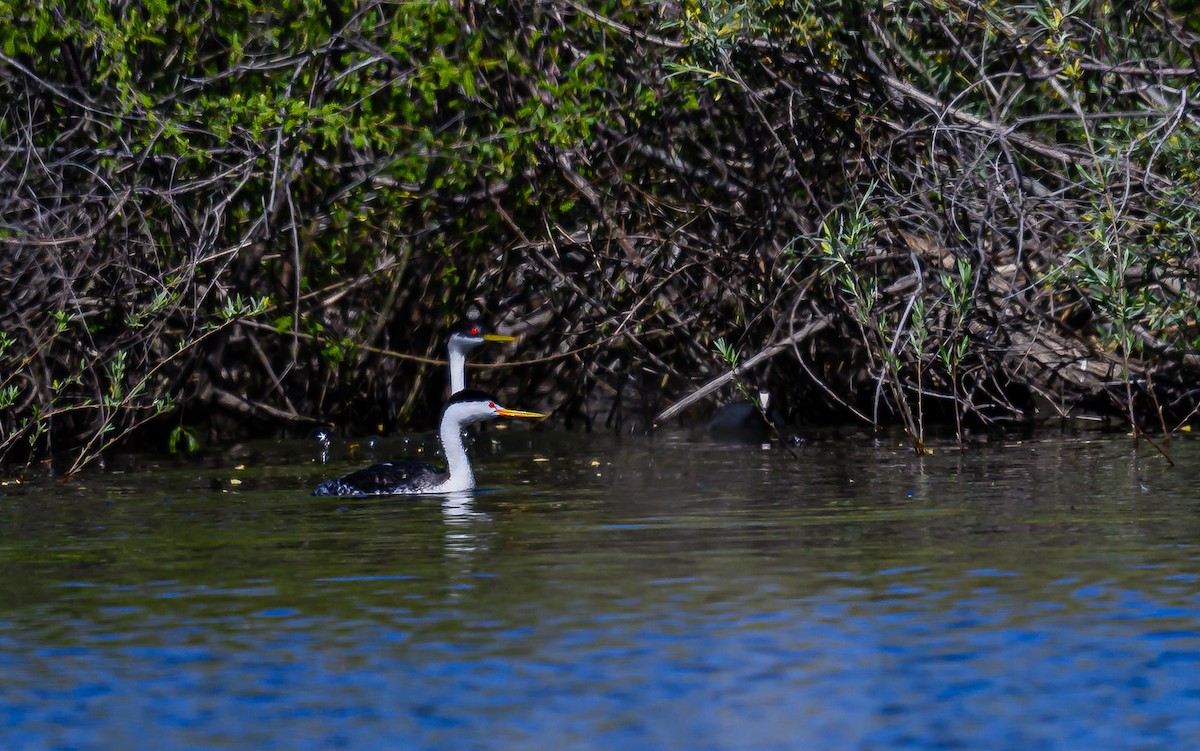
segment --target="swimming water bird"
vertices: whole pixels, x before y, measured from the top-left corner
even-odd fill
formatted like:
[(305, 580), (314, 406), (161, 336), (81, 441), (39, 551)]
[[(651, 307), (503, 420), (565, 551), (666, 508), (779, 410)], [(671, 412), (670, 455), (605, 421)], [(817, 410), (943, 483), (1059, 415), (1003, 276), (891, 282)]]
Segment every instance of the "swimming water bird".
[(769, 438), (772, 433), (771, 423), (775, 424), (775, 430), (783, 429), (784, 415), (777, 405), (772, 403), (769, 392), (765, 389), (760, 389), (758, 393), (758, 405), (748, 401), (736, 401), (721, 407), (708, 424), (708, 431), (718, 438), (734, 440), (763, 440)]
[(501, 417), (536, 419), (545, 418), (545, 414), (504, 408), (491, 397), (477, 390), (465, 389), (454, 395), (448, 400), (441, 415), (439, 436), (447, 467), (441, 468), (424, 462), (412, 461), (384, 462), (320, 484), (312, 495), (327, 496), (408, 495), (458, 492), (474, 489), (475, 481), (464, 443), (463, 430), (467, 425)]
[(481, 324), (473, 321), (464, 321), (456, 324), (451, 328), (447, 346), (451, 383), (451, 395), (456, 394), (465, 388), (465, 374), (467, 353), (486, 342), (511, 342), (517, 340), (514, 336), (494, 334)]

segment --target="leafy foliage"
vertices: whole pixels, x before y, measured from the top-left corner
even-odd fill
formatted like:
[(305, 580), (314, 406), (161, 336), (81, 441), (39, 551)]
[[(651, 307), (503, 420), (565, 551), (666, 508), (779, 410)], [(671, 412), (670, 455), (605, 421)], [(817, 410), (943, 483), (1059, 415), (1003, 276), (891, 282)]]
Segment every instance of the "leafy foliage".
[(516, 399), (549, 398), (566, 421), (618, 423), (723, 368), (713, 349), (750, 353), (820, 319), (838, 324), (769, 364), (761, 377), (783, 401), (814, 403), (810, 416), (857, 414), (880, 424), (898, 416), (920, 447), (926, 409), (985, 425), (1030, 419), (1040, 399), (1065, 415), (1083, 406), (1170, 428), (1194, 416), (1199, 321), (1195, 236), (1199, 130), (1189, 107), (1197, 76), (1190, 52), (1200, 40), (1184, 5), (1137, 4), (1122, 14), (1088, 3), (807, 2), (691, 0), (673, 4), (542, 2), (478, 3), (317, 0), (111, 3), (85, 0), (74, 4), (0, 3), (0, 454), (73, 450), (72, 471), (135, 433), (164, 444), (331, 421), (353, 428), (431, 420), (445, 388), (435, 357), (448, 323), (474, 309), (522, 332), (531, 367), (503, 373)]

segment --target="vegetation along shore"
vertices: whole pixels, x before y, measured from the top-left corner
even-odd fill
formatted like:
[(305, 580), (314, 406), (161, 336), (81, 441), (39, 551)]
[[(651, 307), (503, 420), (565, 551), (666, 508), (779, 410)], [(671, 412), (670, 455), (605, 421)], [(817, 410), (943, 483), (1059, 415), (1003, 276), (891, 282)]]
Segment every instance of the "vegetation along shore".
[(469, 378), (506, 402), (549, 413), (557, 426), (628, 430), (701, 418), (738, 390), (766, 387), (790, 420), (901, 426), (918, 452), (935, 424), (959, 435), (1093, 415), (1158, 442), (1194, 421), (1200, 402), (1200, 259), (1195, 240), (1200, 217), (1200, 15), (1194, 2), (682, 2), (231, 0), (0, 4), (0, 462), (64, 455), (68, 475), (120, 444), (186, 449), (235, 437), (299, 433), (327, 424), (349, 433), (433, 425), (446, 394), (445, 339), (450, 324), (470, 313), (520, 342), (491, 352)]

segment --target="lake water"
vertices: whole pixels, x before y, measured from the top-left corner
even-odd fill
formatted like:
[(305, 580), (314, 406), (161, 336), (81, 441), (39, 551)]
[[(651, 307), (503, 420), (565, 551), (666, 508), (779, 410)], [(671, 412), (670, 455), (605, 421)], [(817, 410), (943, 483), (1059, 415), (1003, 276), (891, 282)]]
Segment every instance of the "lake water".
[(1183, 749), (1200, 747), (1200, 443), (1185, 440), (1170, 447), (1176, 467), (1125, 437), (1063, 437), (916, 457), (895, 442), (858, 434), (812, 442), (795, 453), (672, 433), (649, 438), (524, 432), (489, 430), (472, 448), (482, 490), (466, 498), (310, 498), (316, 481), (413, 447), (393, 440), (347, 461), (340, 446), (323, 466), (310, 443), (250, 445), (207, 460), (132, 459), (64, 485), (38, 480), (0, 491), (0, 749), (972, 749)]

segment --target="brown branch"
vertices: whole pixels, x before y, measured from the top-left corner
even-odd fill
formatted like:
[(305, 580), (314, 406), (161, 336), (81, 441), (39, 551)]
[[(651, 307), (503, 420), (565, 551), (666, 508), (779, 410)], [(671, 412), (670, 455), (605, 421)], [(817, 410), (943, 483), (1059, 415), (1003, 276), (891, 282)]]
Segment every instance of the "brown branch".
[(233, 394), (209, 383), (199, 396), (201, 400), (241, 415), (284, 424), (306, 426), (325, 424), (323, 421), (293, 412), (286, 411)]
[(821, 318), (808, 323), (799, 331), (769, 346), (729, 371), (713, 379), (657, 415), (652, 422), (652, 427), (657, 428), (660, 423), (670, 419), (717, 390), (738, 376), (762, 362), (772, 358), (796, 344), (807, 339), (830, 325), (830, 318)]

